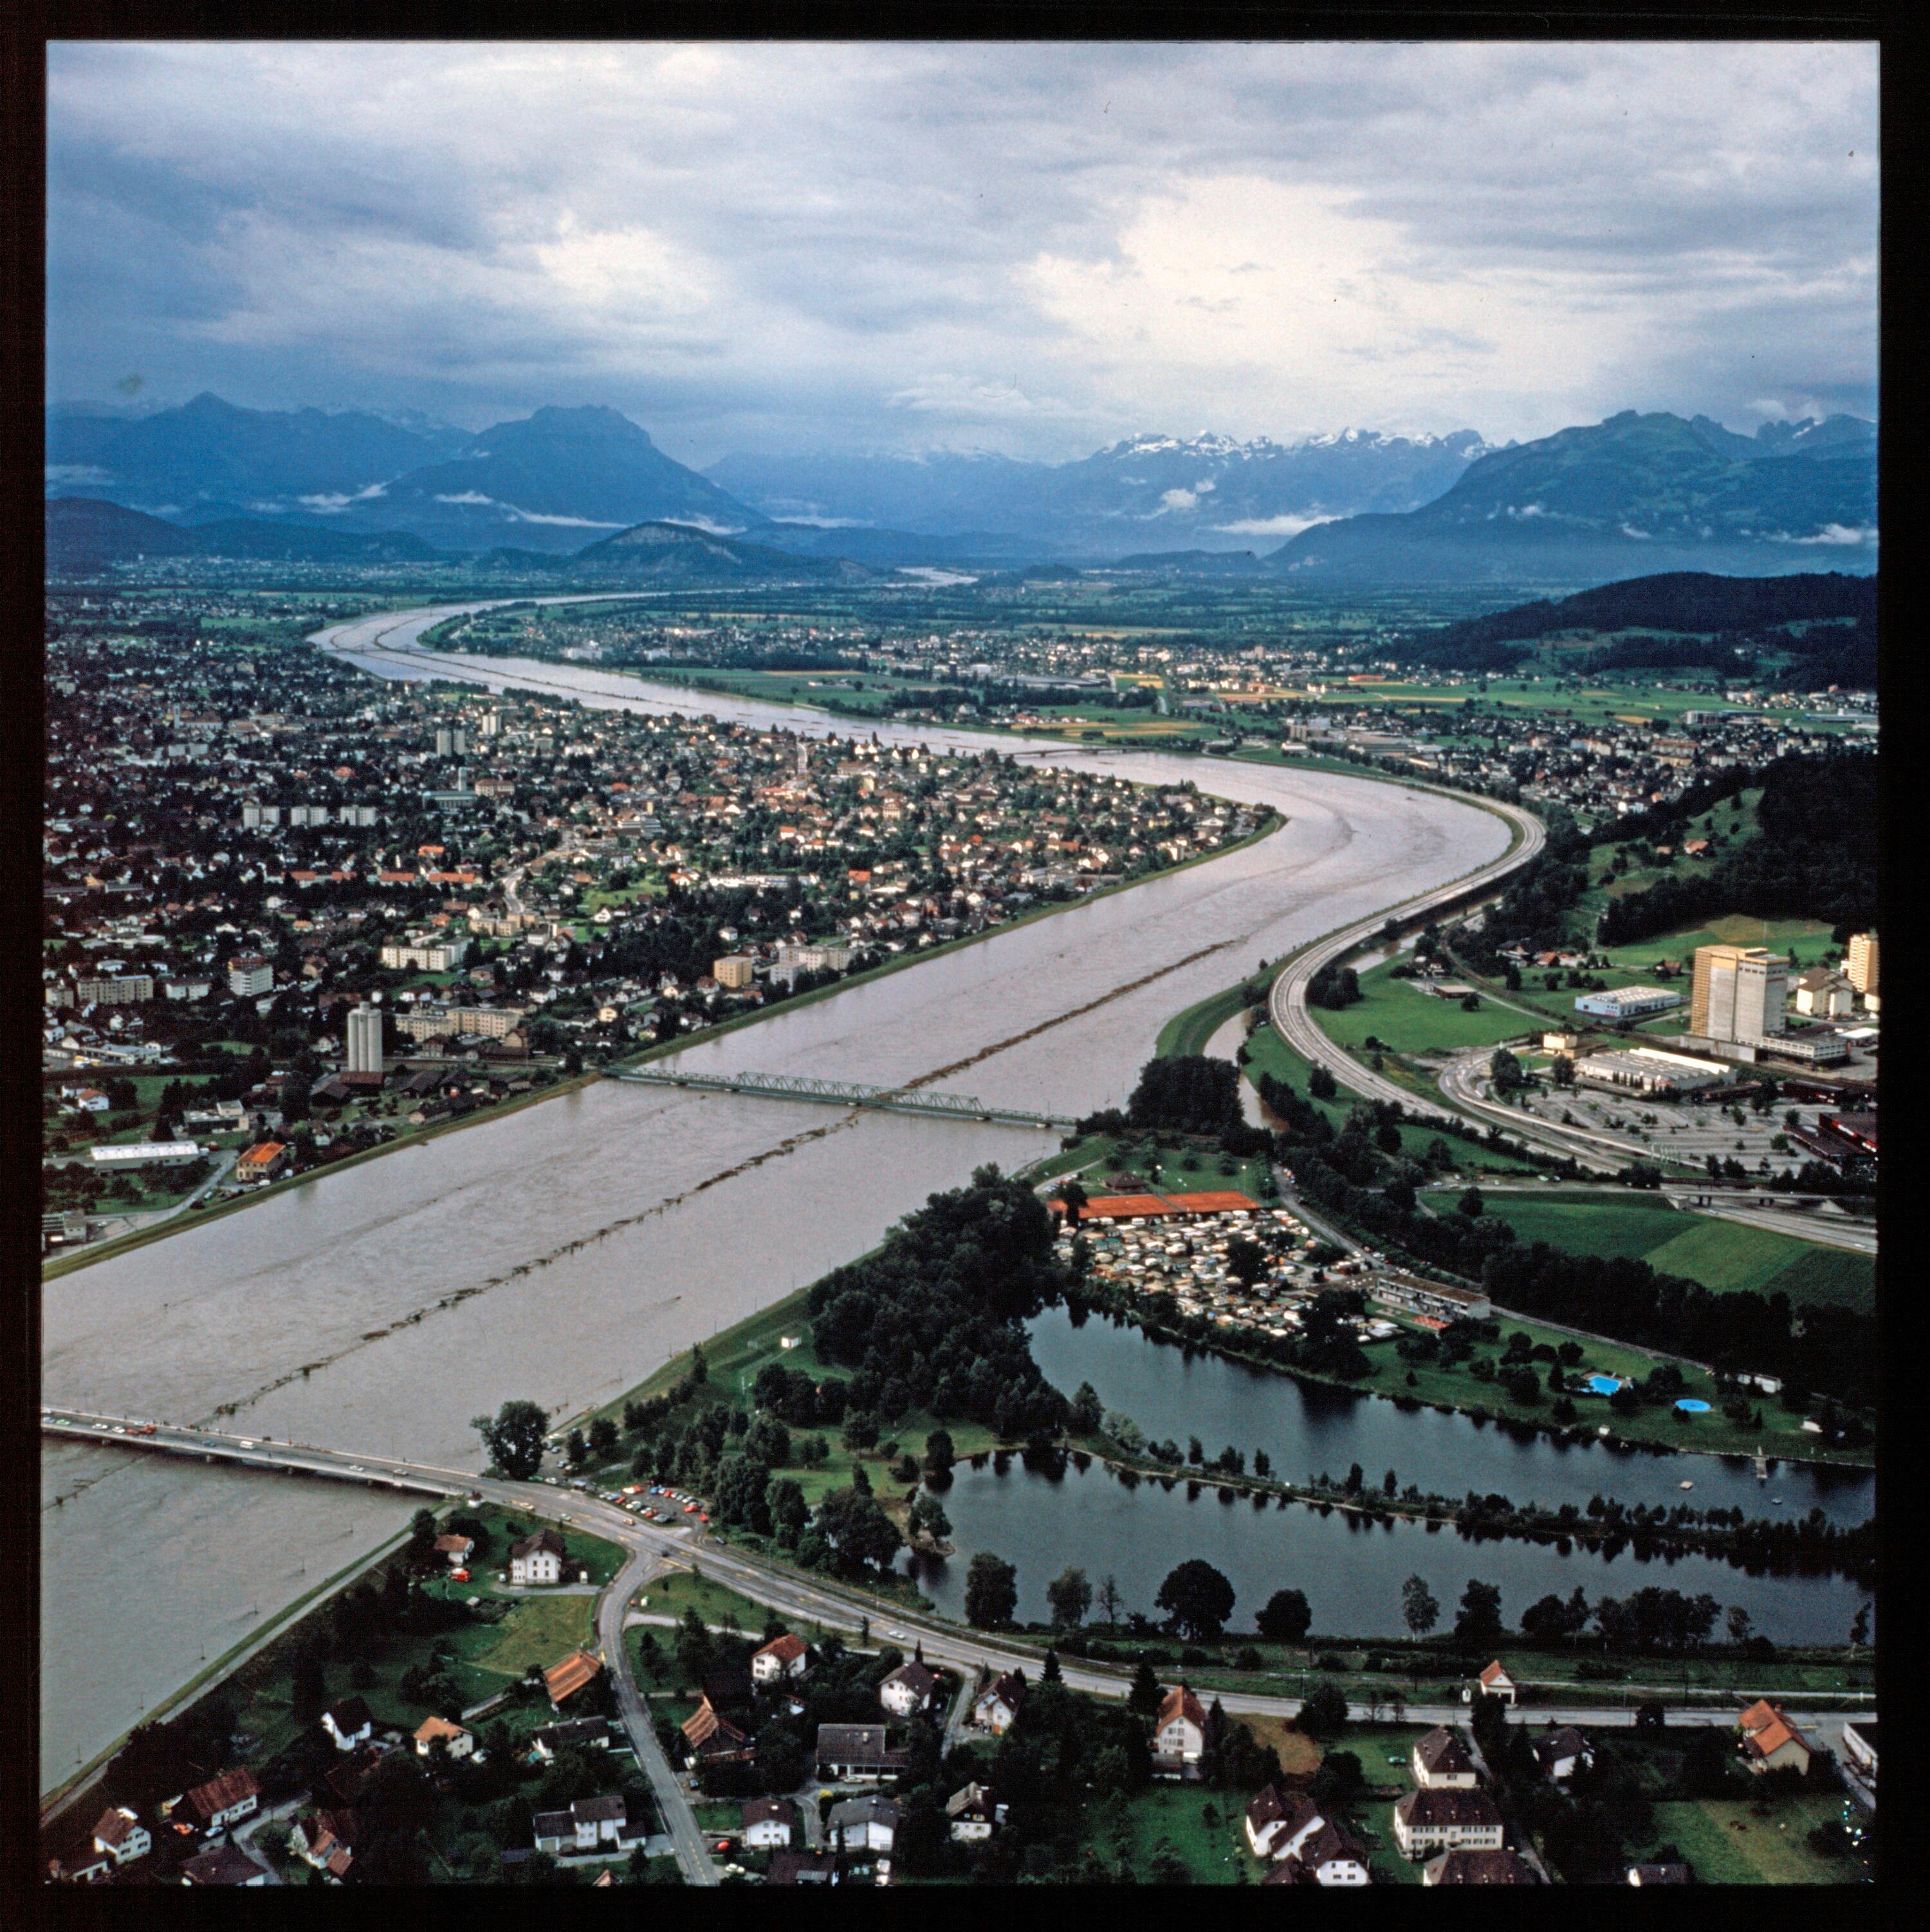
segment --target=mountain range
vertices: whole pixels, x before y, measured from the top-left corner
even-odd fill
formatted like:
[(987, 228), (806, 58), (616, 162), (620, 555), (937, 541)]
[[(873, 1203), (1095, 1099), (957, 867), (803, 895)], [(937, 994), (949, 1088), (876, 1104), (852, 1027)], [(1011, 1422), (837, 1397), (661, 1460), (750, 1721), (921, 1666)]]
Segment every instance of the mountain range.
[(1769, 426), (1750, 440), (1709, 419), (1631, 411), (1483, 457), (1435, 502), (1402, 515), (1361, 515), (1323, 525), (1295, 538), (1268, 560), (1272, 569), (1313, 585), (1544, 581), (1586, 583), (1689, 569), (1751, 575), (1805, 568), (1865, 571), (1876, 567), (1876, 428), (1854, 418)]
[(1709, 418), (1631, 412), (1528, 442), (1492, 448), (1471, 430), (1439, 438), (1351, 431), (1293, 442), (1142, 436), (1074, 462), (1052, 465), (987, 455), (728, 458), (704, 475), (665, 454), (644, 430), (612, 409), (545, 407), (473, 434), (428, 421), (360, 412), (251, 411), (206, 395), (137, 418), (56, 406), (47, 412), (48, 493), (95, 507), (61, 512), (61, 554), (101, 556), (117, 543), (164, 554), (174, 539), (107, 518), (107, 508), (142, 512), (166, 529), (203, 530), (191, 554), (338, 557), (446, 552), (552, 558), (563, 568), (659, 570), (726, 554), (625, 533), (674, 526), (734, 544), (733, 571), (781, 569), (809, 578), (812, 561), (882, 571), (919, 564), (995, 567), (1042, 562), (1262, 576), (1277, 573), (1310, 586), (1485, 582), (1580, 585), (1668, 569), (1753, 574), (1875, 567), (1875, 425), (1850, 416), (1769, 425), (1747, 438)]
[(993, 454), (935, 452), (923, 456), (731, 456), (706, 472), (735, 496), (773, 518), (842, 527), (877, 525), (932, 536), (995, 536), (1048, 541), (1055, 556), (1109, 561), (1128, 553), (1196, 548), (1231, 551), (1271, 544), (1325, 519), (1367, 512), (1402, 512), (1419, 507), (1448, 489), (1488, 447), (1475, 431), (1411, 438), (1353, 430), (1283, 445), (1264, 437), (1244, 442), (1221, 436), (1140, 436), (1068, 464), (1025, 462)]

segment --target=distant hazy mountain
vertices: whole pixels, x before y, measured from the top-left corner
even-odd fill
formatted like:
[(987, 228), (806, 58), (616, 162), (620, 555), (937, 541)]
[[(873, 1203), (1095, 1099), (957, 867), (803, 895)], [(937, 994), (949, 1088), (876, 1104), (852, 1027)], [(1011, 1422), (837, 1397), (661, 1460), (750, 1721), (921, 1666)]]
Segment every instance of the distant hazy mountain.
[(1016, 541), (1037, 551), (1097, 560), (1148, 550), (1250, 548), (1255, 538), (1293, 535), (1313, 522), (1366, 510), (1409, 510), (1446, 490), (1486, 447), (1475, 432), (1409, 438), (1350, 430), (1290, 444), (1205, 435), (1187, 441), (1160, 435), (1133, 438), (1077, 461), (1050, 465), (989, 454), (935, 452), (920, 457), (732, 456), (710, 467), (711, 479), (773, 518), (884, 527), (920, 534)]
[(874, 574), (861, 565), (842, 559), (803, 556), (770, 547), (713, 534), (683, 524), (650, 520), (561, 556), (508, 548), (491, 552), (484, 562), (520, 569), (546, 568), (571, 583), (725, 584), (755, 581), (866, 582)]
[(613, 410), (547, 408), (473, 436), (413, 412), (245, 410), (206, 394), (183, 406), (127, 421), (70, 405), (47, 411), (48, 490), (55, 494), (75, 491), (188, 522), (271, 516), (320, 528), (411, 532), (440, 548), (477, 550), (511, 542), (536, 550), (574, 551), (588, 539), (651, 519), (680, 517), (721, 531), (760, 527), (765, 520), (657, 448), (645, 431)]
[(436, 554), (418, 538), (407, 532), (363, 532), (257, 519), (227, 520), (186, 527), (105, 500), (69, 496), (51, 500), (46, 504), (47, 564), (50, 572), (85, 569), (146, 556), (185, 556), (257, 560), (363, 562), (431, 561)]
[(119, 422), (68, 408), (48, 411), (49, 487), (80, 487), (132, 508), (176, 515), (324, 514), (443, 454), (446, 442), (362, 412), (263, 412), (240, 408), (205, 393), (184, 406)]
[(647, 521), (682, 519), (722, 534), (762, 527), (764, 518), (658, 448), (646, 431), (614, 410), (595, 406), (578, 408), (544, 407), (524, 419), (498, 424), (479, 434), (451, 460), (407, 473), (387, 487), (380, 499), (353, 506), (356, 522), (410, 529), (441, 546), (479, 550), (505, 544), (533, 551), (573, 552), (602, 532), (614, 533)]
[(1707, 419), (1631, 412), (1482, 457), (1439, 499), (1404, 515), (1365, 515), (1325, 525), (1295, 538), (1268, 559), (1272, 568), (1311, 584), (1549, 581), (1585, 584), (1669, 570), (1696, 569), (1750, 575), (1812, 570), (1868, 572), (1877, 565), (1875, 426), (1851, 418), (1770, 427), (1748, 439)]

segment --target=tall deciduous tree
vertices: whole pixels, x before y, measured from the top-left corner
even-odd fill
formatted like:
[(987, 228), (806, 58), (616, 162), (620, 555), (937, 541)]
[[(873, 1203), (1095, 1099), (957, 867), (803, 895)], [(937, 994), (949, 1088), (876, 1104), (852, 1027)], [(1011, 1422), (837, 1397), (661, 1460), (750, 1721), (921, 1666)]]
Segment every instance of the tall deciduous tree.
[(1470, 1579), (1460, 1602), (1453, 1632), (1457, 1647), (1466, 1652), (1490, 1648), (1499, 1642), (1504, 1630), (1500, 1608), (1501, 1594), (1498, 1586)]
[(1403, 1621), (1415, 1639), (1424, 1637), (1438, 1623), (1440, 1606), (1423, 1577), (1418, 1574), (1409, 1576), (1402, 1586), (1402, 1610)]
[(1182, 1562), (1168, 1574), (1155, 1598), (1155, 1607), (1166, 1611), (1179, 1634), (1202, 1641), (1212, 1641), (1219, 1638), (1236, 1602), (1234, 1587), (1224, 1575), (1202, 1559), (1195, 1558)]
[(1083, 1622), (1091, 1606), (1094, 1592), (1083, 1569), (1070, 1566), (1047, 1586), (1046, 1593), (1052, 1620), (1055, 1627), (1064, 1629), (1076, 1628)]
[(1015, 1567), (989, 1551), (975, 1552), (968, 1568), (965, 1602), (967, 1621), (976, 1628), (992, 1629), (1011, 1622), (1017, 1605), (1016, 1573)]
[(1310, 1629), (1311, 1611), (1307, 1597), (1298, 1588), (1283, 1588), (1272, 1594), (1256, 1619), (1259, 1635), (1270, 1642), (1295, 1644), (1304, 1641)]
[(494, 1466), (505, 1477), (524, 1481), (533, 1477), (541, 1465), (548, 1414), (533, 1402), (512, 1399), (503, 1403), (494, 1420), (485, 1416), (473, 1418), (472, 1426), (479, 1431)]

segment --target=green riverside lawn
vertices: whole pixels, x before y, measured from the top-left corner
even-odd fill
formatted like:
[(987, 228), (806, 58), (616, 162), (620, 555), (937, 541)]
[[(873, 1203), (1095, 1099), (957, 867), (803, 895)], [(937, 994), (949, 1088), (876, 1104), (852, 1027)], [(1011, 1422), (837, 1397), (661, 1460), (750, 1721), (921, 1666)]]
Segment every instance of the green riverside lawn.
[(1358, 975), (1362, 998), (1341, 1009), (1310, 1006), (1309, 1012), (1327, 1035), (1351, 1053), (1362, 1053), (1370, 1038), (1387, 1048), (1401, 1054), (1457, 1052), (1471, 1046), (1493, 1046), (1538, 1030), (1535, 1020), (1481, 996), (1477, 1011), (1465, 1011), (1459, 999), (1440, 998), (1423, 990), (1425, 981), (1394, 976), (1394, 967), (1412, 960), (1384, 962)]
[[(1418, 1161), (1436, 1138), (1442, 1140), (1459, 1168), (1523, 1179), (1538, 1178), (1544, 1170), (1516, 1156), (1497, 1151), (1476, 1140), (1442, 1133), (1437, 1129), (1403, 1123), (1399, 1128), (1403, 1156)], [(1260, 1072), (1270, 1072), (1307, 1098), (1311, 1064), (1280, 1038), (1269, 1023), (1262, 1023), (1247, 1038), (1247, 1076), (1256, 1083)], [(1343, 1083), (1342, 1095), (1334, 1100), (1311, 1102), (1338, 1132), (1358, 1099), (1349, 1094)], [(1415, 1101), (1424, 1103), (1430, 1098), (1433, 1108), (1446, 1113), (1445, 1104), (1430, 1089), (1427, 1094), (1416, 1090)], [(1383, 1070), (1394, 1074), (1397, 1064), (1390, 1059)]]

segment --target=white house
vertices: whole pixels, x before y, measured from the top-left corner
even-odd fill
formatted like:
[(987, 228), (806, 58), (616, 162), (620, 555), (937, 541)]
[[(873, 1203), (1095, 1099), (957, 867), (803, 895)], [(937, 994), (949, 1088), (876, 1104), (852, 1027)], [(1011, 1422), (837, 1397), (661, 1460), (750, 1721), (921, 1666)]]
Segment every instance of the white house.
[(1498, 1850), (1459, 1849), (1441, 1852), (1424, 1864), (1421, 1881), (1424, 1888), (1446, 1885), (1537, 1884), (1534, 1873), (1513, 1850), (1505, 1848)]
[(972, 1719), (974, 1724), (996, 1735), (1002, 1734), (1016, 1718), (1026, 1691), (1023, 1676), (1014, 1671), (997, 1676), (979, 1694), (973, 1705)]
[(889, 1852), (893, 1850), (899, 1810), (895, 1801), (875, 1794), (848, 1798), (832, 1807), (827, 1822), (830, 1839), (833, 1846), (847, 1851), (861, 1850)]
[[(1477, 1681), (1478, 1688), (1488, 1695), (1499, 1698), (1511, 1707), (1517, 1702), (1517, 1686), (1498, 1660), (1492, 1663), (1481, 1672)], [(1463, 1698), (1471, 1702), (1474, 1690), (1472, 1686)]]
[(1586, 1768), (1592, 1761), (1592, 1753), (1583, 1735), (1571, 1726), (1551, 1729), (1533, 1742), (1532, 1749), (1545, 1776), (1556, 1782), (1566, 1782), (1578, 1768)]
[(260, 1790), (253, 1774), (244, 1768), (236, 1768), (188, 1792), (185, 1802), (189, 1811), (204, 1832), (211, 1837), (259, 1809)]
[(752, 1675), (755, 1682), (762, 1685), (803, 1675), (808, 1666), (807, 1647), (798, 1636), (788, 1632), (765, 1644), (754, 1653), (751, 1660)]
[(619, 1794), (575, 1800), (567, 1810), (536, 1814), (533, 1822), (536, 1849), (556, 1855), (610, 1854), (629, 1850), (642, 1843), (647, 1833), (644, 1818), (632, 1816), (629, 1797)]
[(956, 1842), (980, 1842), (989, 1838), (1000, 1822), (1003, 1808), (995, 1805), (990, 1790), (974, 1780), (951, 1796), (946, 1802), (950, 1838)]
[(1496, 1850), (1503, 1845), (1504, 1824), (1500, 1812), (1487, 1794), (1478, 1790), (1424, 1790), (1409, 1791), (1395, 1803), (1393, 1813), (1393, 1834), (1403, 1854), (1412, 1860), (1444, 1849)]
[(939, 1682), (934, 1672), (916, 1660), (908, 1662), (887, 1676), (879, 1688), (880, 1703), (886, 1711), (896, 1717), (908, 1718), (926, 1708)]
[(338, 1883), (344, 1881), (353, 1864), (353, 1850), (349, 1841), (354, 1834), (352, 1812), (318, 1810), (311, 1815), (299, 1817), (290, 1828), (290, 1848), (307, 1864)]
[(123, 1807), (110, 1808), (104, 1814), (94, 1828), (92, 1843), (96, 1851), (111, 1856), (116, 1865), (125, 1865), (145, 1855), (152, 1848), (152, 1836), (132, 1810)]
[(415, 1750), (417, 1756), (427, 1758), (438, 1741), (444, 1745), (448, 1756), (452, 1759), (469, 1758), (476, 1750), (475, 1736), (461, 1726), (437, 1715), (431, 1715), (413, 1733)]
[(562, 1564), (567, 1550), (563, 1537), (555, 1529), (547, 1527), (511, 1546), (509, 1579), (512, 1585), (533, 1586), (557, 1584), (561, 1580)]
[(1370, 1882), (1365, 1850), (1346, 1832), (1334, 1822), (1322, 1820), (1281, 1862), (1294, 1879), (1303, 1882), (1309, 1879), (1321, 1887), (1362, 1887)]
[(743, 1806), (743, 1844), (749, 1850), (785, 1850), (792, 1844), (797, 1808), (790, 1798), (764, 1797), (746, 1801)]
[(358, 1695), (344, 1700), (324, 1712), (320, 1722), (339, 1751), (348, 1752), (369, 1742), (373, 1734), (373, 1719), (365, 1700)]
[(822, 1724), (818, 1728), (815, 1756), (818, 1777), (845, 1782), (877, 1780), (902, 1770), (905, 1756), (888, 1748), (887, 1726), (881, 1725)]
[(1475, 1789), (1478, 1780), (1472, 1756), (1454, 1732), (1439, 1726), (1415, 1742), (1410, 1754), (1410, 1765), (1415, 1785), (1423, 1789)]
[(1154, 1753), (1156, 1768), (1174, 1768), (1198, 1761), (1204, 1749), (1205, 1708), (1188, 1685), (1183, 1682), (1166, 1693), (1155, 1721)]
[(1285, 1792), (1271, 1784), (1262, 1789), (1245, 1809), (1244, 1830), (1250, 1847), (1256, 1857), (1269, 1860), (1284, 1858), (1298, 1850), (1316, 1832), (1325, 1821), (1317, 1805), (1304, 1794)]

